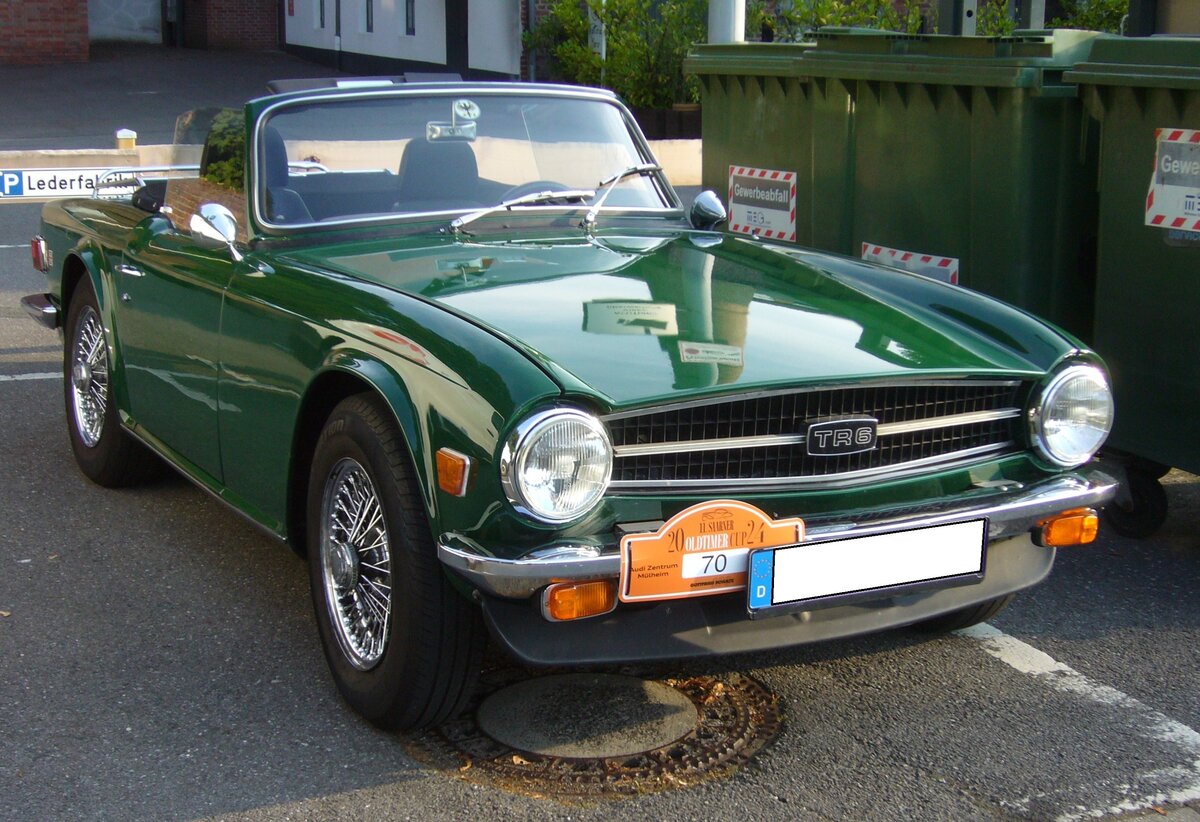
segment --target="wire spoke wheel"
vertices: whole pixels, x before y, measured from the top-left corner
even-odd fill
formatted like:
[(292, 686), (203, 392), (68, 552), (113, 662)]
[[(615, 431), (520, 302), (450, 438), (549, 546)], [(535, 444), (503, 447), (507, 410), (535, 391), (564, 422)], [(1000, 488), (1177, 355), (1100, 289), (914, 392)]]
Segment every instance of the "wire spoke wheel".
[(321, 514), (320, 556), (325, 595), (338, 643), (347, 660), (358, 670), (370, 670), (384, 655), (392, 614), (392, 581), (388, 531), (377, 491), (366, 470), (354, 459), (345, 457), (336, 464), (326, 484)]
[(71, 351), (71, 373), (72, 409), (77, 430), (82, 443), (89, 448), (94, 448), (100, 441), (104, 425), (108, 391), (109, 364), (102, 323), (98, 314), (90, 305), (82, 309)]
[(345, 398), (332, 409), (316, 442), (309, 471), (306, 538), (312, 601), (324, 653), (336, 686), (349, 705), (382, 729), (407, 730), (429, 727), (456, 715), (472, 694), (482, 653), (485, 632), (477, 606), (456, 591), (442, 570), (409, 452), (391, 410), (380, 396), (366, 392)]

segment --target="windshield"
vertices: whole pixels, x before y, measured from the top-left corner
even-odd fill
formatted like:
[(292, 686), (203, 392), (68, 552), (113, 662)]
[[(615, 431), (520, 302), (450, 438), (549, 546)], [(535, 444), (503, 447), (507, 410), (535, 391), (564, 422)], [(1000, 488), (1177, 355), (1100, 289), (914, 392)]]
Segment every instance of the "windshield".
[[(259, 213), (267, 225), (290, 226), (422, 214), (471, 212), (536, 192), (595, 189), (600, 180), (650, 159), (640, 152), (617, 106), (598, 100), (514, 94), (472, 93), (466, 90), (446, 95), (324, 100), (284, 106), (270, 113), (260, 126), (256, 185)], [(606, 209), (662, 209), (670, 206), (651, 177), (638, 175), (620, 181), (605, 202)], [(587, 208), (586, 204), (551, 201), (550, 208)]]

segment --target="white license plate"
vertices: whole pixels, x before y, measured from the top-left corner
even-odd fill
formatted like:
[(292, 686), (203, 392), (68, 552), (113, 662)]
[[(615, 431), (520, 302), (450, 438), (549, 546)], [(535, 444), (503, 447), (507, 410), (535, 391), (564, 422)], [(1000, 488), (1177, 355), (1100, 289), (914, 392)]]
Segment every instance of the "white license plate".
[(682, 557), (681, 577), (685, 579), (718, 576), (730, 573), (741, 573), (747, 570), (748, 549), (734, 549), (732, 550), (714, 551), (698, 554), (689, 554)]
[(925, 585), (932, 587), (971, 583), (982, 580), (986, 543), (987, 519), (978, 520), (868, 535), (802, 543), (793, 546), (757, 551), (750, 556), (748, 605), (751, 612), (775, 607), (844, 599), (911, 586)]

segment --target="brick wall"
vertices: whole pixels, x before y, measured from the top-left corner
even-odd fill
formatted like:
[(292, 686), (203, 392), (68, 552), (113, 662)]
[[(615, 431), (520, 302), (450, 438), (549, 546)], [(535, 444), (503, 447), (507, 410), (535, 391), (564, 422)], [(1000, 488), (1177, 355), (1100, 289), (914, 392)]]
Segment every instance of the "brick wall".
[(21, 2), (0, 2), (0, 63), (27, 64), (87, 61), (89, 53), (87, 0), (25, 0)]
[(186, 0), (184, 20), (186, 44), (191, 47), (236, 50), (272, 50), (279, 47), (278, 17), (279, 7), (277, 0)]
[(279, 6), (277, 0), (208, 0), (208, 47), (215, 49), (271, 50), (279, 47), (278, 23)]

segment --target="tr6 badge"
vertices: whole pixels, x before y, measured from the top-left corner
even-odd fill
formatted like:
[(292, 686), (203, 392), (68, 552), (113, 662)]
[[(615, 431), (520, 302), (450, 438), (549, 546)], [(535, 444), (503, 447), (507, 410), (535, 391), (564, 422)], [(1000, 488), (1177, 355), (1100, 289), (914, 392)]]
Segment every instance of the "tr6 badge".
[(838, 456), (870, 451), (875, 447), (877, 439), (877, 420), (869, 418), (824, 421), (810, 424), (807, 430), (806, 441), (808, 455), (815, 456)]

